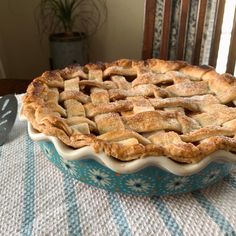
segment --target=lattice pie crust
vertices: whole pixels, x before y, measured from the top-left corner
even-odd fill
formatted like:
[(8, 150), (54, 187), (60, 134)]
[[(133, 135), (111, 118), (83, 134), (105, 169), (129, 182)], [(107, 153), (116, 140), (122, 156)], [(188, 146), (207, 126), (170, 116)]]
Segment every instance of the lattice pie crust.
[(44, 73), (30, 84), (23, 100), (23, 113), (35, 129), (47, 135), (56, 136), (67, 145), (76, 149), (89, 145), (93, 147), (96, 152), (104, 152), (109, 156), (117, 158), (123, 161), (127, 161), (148, 156), (166, 156), (179, 162), (190, 163), (197, 162), (219, 149), (235, 152), (236, 148), (236, 81), (234, 77), (228, 74), (219, 75), (213, 68), (192, 66), (184, 62), (176, 61), (166, 61), (155, 59), (143, 61), (136, 61), (123, 59), (110, 63), (87, 64), (83, 67), (77, 66), (68, 67), (62, 70), (48, 71)]

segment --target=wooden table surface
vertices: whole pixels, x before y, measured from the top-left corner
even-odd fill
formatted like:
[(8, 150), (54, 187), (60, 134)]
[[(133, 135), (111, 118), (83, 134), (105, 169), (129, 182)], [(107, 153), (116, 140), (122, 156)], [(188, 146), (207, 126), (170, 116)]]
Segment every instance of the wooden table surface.
[(1, 96), (9, 94), (17, 94), (26, 92), (26, 90), (28, 86), (31, 81), (32, 80), (15, 79), (0, 79), (0, 96)]

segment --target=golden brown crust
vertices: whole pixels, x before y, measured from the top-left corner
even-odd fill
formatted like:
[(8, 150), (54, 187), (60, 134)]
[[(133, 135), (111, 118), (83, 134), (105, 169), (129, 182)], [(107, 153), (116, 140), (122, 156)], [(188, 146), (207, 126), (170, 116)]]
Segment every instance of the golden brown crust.
[(165, 61), (157, 59), (151, 59), (144, 61), (137, 61), (126, 59), (122, 59), (109, 63), (100, 63), (88, 64), (83, 67), (79, 66), (71, 66), (62, 70), (48, 71), (44, 73), (30, 84), (24, 97), (22, 111), (34, 128), (47, 135), (56, 136), (67, 145), (76, 148), (91, 145), (97, 153), (103, 151), (108, 155), (124, 161), (128, 161), (152, 155), (157, 157), (163, 155), (180, 162), (189, 163), (197, 162), (211, 153), (221, 149), (229, 151), (236, 151), (236, 99), (236, 85), (235, 78), (228, 74), (219, 75), (213, 68), (205, 66), (199, 67), (190, 65), (182, 61)]

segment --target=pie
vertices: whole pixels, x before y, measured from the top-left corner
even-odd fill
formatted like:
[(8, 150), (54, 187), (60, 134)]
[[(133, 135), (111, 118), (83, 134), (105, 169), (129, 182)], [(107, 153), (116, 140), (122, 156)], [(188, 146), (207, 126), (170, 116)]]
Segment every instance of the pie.
[(23, 114), (36, 130), (50, 136), (55, 136), (67, 145), (75, 149), (81, 148), (85, 146), (91, 146), (96, 153), (103, 152), (112, 158), (116, 158), (122, 161), (128, 161), (149, 156), (164, 156), (178, 162), (185, 163), (196, 163), (217, 150), (236, 151), (236, 80), (232, 75), (226, 74), (220, 75), (213, 68), (206, 66), (193, 66), (181, 61), (167, 61), (156, 59), (151, 59), (144, 61), (138, 61), (122, 59), (109, 63), (88, 64), (84, 66), (73, 65), (64, 69), (44, 72), (40, 77), (34, 79), (28, 88), (23, 100)]

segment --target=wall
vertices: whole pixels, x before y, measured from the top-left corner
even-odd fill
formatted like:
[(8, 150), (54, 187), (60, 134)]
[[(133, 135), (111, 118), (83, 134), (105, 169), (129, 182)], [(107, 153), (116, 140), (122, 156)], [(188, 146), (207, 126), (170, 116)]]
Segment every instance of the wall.
[[(49, 68), (49, 54), (47, 37), (40, 43), (34, 18), (34, 13), (39, 0), (26, 0), (22, 1), (16, 0), (6, 0), (0, 2), (0, 56), (2, 60), (7, 78), (23, 78), (30, 79), (40, 74)], [(145, 0), (107, 0), (108, 14), (108, 18), (106, 22), (96, 34), (90, 38), (90, 61), (109, 61), (120, 58), (129, 58), (140, 59), (141, 57), (143, 34), (144, 4)]]
[(108, 14), (108, 18), (106, 23), (96, 35), (92, 38), (91, 43), (91, 55), (90, 59), (93, 61), (99, 60), (104, 61), (110, 61), (121, 58), (127, 58), (140, 59), (141, 57), (143, 38), (144, 10), (145, 0), (107, 0)]
[(7, 77), (12, 78), (30, 78), (36, 76), (48, 67), (48, 51), (46, 47), (42, 48), (39, 41), (36, 27), (34, 17), (34, 10), (38, 2), (30, 0), (19, 1), (15, 0), (5, 0), (0, 2), (0, 31), (1, 43), (0, 54), (3, 59), (3, 63), (6, 73)]

